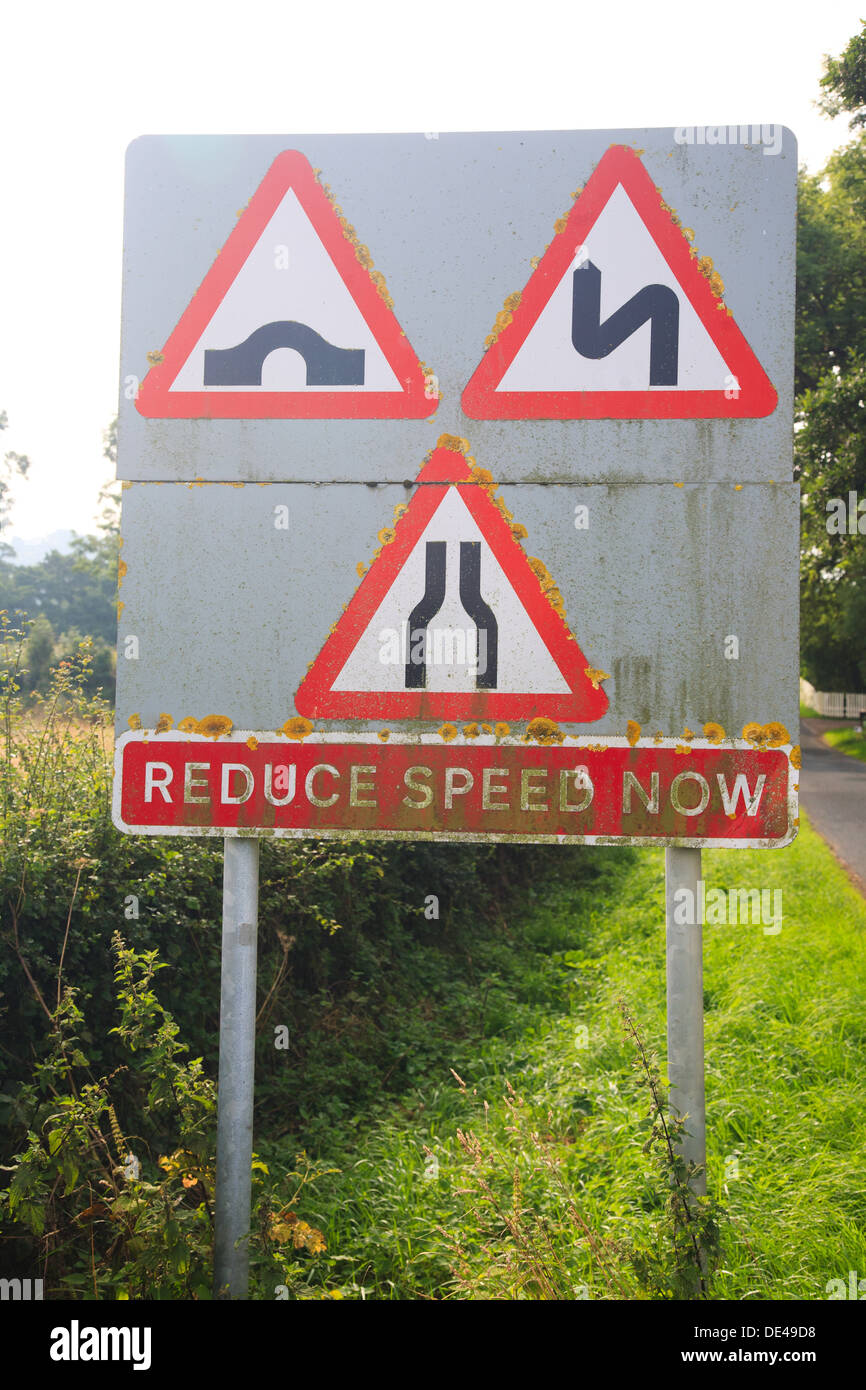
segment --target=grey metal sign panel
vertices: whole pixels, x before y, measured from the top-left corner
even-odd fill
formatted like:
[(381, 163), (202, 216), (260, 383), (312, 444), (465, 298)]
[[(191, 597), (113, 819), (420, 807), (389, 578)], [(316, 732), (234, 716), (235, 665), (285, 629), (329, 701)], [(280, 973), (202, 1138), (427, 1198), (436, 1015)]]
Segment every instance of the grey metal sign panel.
[[(781, 481), (791, 477), (796, 141), (783, 127), (754, 127), (375, 136), (150, 136), (133, 142), (127, 160), (119, 459), (120, 477), (145, 480), (403, 481), (440, 433), (468, 438), (475, 458), (502, 482)], [(631, 149), (674, 226), (691, 232), (690, 243), (718, 293), (720, 322), (727, 310), (779, 399), (771, 413), (756, 418), (568, 419), (535, 418), (471, 419), (463, 409), (464, 393), (485, 355), (485, 342), (513, 295), (522, 294), (578, 197), (613, 145)], [(329, 419), (146, 418), (137, 408), (136, 393), (222, 253), (277, 156), (296, 150), (329, 188), (342, 216), (386, 283), (396, 320), (417, 357), (436, 378), (440, 398), (434, 414), (414, 418)], [(597, 371), (626, 351), (583, 333), (581, 363), (594, 351), (608, 354)], [(648, 337), (654, 318), (633, 329), (619, 326), (632, 346)], [(598, 325), (603, 329), (618, 305), (606, 303), (603, 265)], [(680, 295), (680, 335), (686, 335), (689, 307)], [(228, 332), (218, 347), (235, 346)]]
[[(649, 736), (699, 733), (712, 721), (737, 738), (747, 724), (780, 723), (797, 742), (798, 489), (795, 484), (688, 484), (511, 486), (501, 494), (515, 525), (527, 530), (521, 547), (555, 587), (568, 628), (610, 703), (584, 722), (557, 720), (565, 732), (604, 739), (624, 736), (632, 720)], [(301, 712), (295, 695), (370, 567), (393, 539), (393, 516), (425, 488), (391, 484), (134, 484), (125, 485), (116, 729), (173, 727), (214, 714), (238, 729), (274, 731)], [(382, 684), (381, 717), (310, 719), (317, 731), (348, 730), (373, 742), (386, 727), (412, 738), (433, 732), (442, 719), (393, 717), (387, 682)], [(482, 589), (499, 616), (501, 668), (511, 636), (507, 606), (498, 609), (482, 568)], [(519, 718), (508, 720), (520, 732), (541, 704), (533, 694), (532, 666)], [(425, 588), (418, 571), (403, 603), (405, 619)], [(381, 618), (371, 631), (374, 690), (377, 666), (376, 642), (387, 643)], [(405, 685), (400, 665), (394, 689)]]

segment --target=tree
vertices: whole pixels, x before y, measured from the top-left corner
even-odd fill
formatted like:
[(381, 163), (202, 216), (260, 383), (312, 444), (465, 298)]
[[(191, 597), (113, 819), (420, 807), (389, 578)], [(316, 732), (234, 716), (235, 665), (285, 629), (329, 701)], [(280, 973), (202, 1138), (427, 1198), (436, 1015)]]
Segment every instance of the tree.
[(816, 387), (821, 379), (836, 367), (844, 371), (852, 359), (866, 354), (866, 158), (866, 133), (835, 154), (819, 175), (800, 174), (798, 207), (795, 360), (795, 388), (798, 393)]
[(866, 124), (866, 76), (866, 21), (861, 32), (850, 40), (844, 52), (838, 59), (830, 57), (825, 58), (825, 71), (819, 82), (826, 94), (818, 103), (820, 109), (831, 118), (845, 112), (854, 112), (848, 128), (854, 129)]
[[(26, 477), (30, 464), (29, 457), (12, 451), (7, 451), (0, 466), (0, 533), (7, 523), (12, 501), (11, 489), (15, 475)], [(0, 538), (0, 558), (13, 554), (12, 548)], [(0, 413), (0, 432), (8, 428), (8, 417), (4, 409)]]
[(51, 624), (45, 616), (40, 616), (31, 625), (24, 646), (24, 658), (21, 682), (22, 688), (31, 691), (47, 687), (54, 658), (55, 642), (55, 634)]
[[(866, 690), (866, 538), (860, 529), (860, 500), (866, 501), (866, 130), (833, 155), (819, 176), (801, 172), (798, 220), (795, 473), (802, 487), (801, 626), (802, 671), (813, 684), (824, 690)], [(839, 59), (826, 58), (821, 108), (829, 115), (852, 111), (852, 130), (866, 124), (866, 24)]]
[(850, 364), (845, 372), (829, 373), (814, 391), (807, 392), (800, 404), (801, 427), (797, 435), (796, 453), (803, 489), (803, 516), (801, 566), (801, 646), (803, 675), (819, 688), (835, 690), (866, 690), (866, 448), (866, 359)]
[(110, 535), (74, 537), (68, 554), (52, 551), (35, 565), (21, 566), (0, 559), (0, 607), (12, 613), (21, 612), (31, 618), (44, 617), (57, 634), (73, 629), (113, 643), (116, 637), (116, 609), (117, 537)]
[[(0, 547), (0, 608), (41, 623), (30, 634), (39, 660), (30, 661), (34, 674), (30, 688), (43, 688), (51, 660), (57, 660), (86, 633), (94, 639), (93, 656), (94, 680), (109, 692), (113, 682), (113, 655), (116, 636), (116, 592), (120, 523), (116, 486), (112, 481), (104, 486), (99, 497), (103, 506), (97, 535), (74, 536), (68, 554), (53, 550), (35, 565), (24, 566), (10, 563), (11, 547)], [(6, 457), (7, 474), (0, 476), (0, 528), (9, 507), (8, 480), (13, 467), (24, 475), (30, 462), (23, 456), (9, 453)], [(105, 432), (104, 457), (116, 463), (116, 420)], [(47, 640), (46, 631), (51, 633), (52, 652), (45, 661)], [(1, 414), (0, 428), (4, 428), (6, 416)]]

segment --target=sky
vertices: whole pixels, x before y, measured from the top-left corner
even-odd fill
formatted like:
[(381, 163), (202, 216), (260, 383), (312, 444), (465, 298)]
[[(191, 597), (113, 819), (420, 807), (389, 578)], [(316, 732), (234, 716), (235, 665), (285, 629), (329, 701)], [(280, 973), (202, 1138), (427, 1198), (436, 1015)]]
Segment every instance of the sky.
[(10, 418), (0, 446), (30, 456), (30, 477), (17, 483), (8, 537), (37, 537), (59, 529), (93, 531), (99, 490), (113, 472), (102, 454), (103, 432), (117, 411), (124, 154), (128, 142), (144, 133), (280, 133), (548, 129), (774, 123), (790, 126), (799, 139), (800, 160), (813, 172), (850, 137), (846, 117), (830, 121), (815, 108), (824, 54), (838, 55), (860, 27), (863, 0), (827, 0), (821, 5), (792, 7), (789, 0), (730, 0), (714, 5), (632, 2), (530, 5), (504, 0), (440, 0), (434, 5), (336, 0), (303, 8), (296, 3), (151, 0), (144, 7), (85, 0), (76, 5), (47, 1), (7, 8), (4, 15), (0, 118), (0, 164), (4, 192), (0, 221), (0, 406)]

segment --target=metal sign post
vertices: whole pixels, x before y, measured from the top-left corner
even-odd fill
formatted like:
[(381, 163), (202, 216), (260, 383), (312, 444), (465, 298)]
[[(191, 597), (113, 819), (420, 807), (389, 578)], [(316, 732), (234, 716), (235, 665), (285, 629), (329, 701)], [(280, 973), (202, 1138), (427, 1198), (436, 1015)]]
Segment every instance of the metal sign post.
[(690, 892), (692, 904), (699, 903), (698, 885), (701, 875), (701, 849), (668, 847), (665, 851), (667, 1023), (667, 1048), (671, 1111), (676, 1117), (685, 1119), (686, 1132), (677, 1148), (687, 1162), (693, 1162), (701, 1168), (689, 1185), (699, 1195), (706, 1195), (706, 1159), (702, 955), (702, 922), (679, 923), (675, 920), (678, 890)]
[(247, 1298), (249, 1275), (249, 1235), (253, 1116), (258, 904), (259, 841), (255, 838), (233, 839), (225, 838), (223, 905), (215, 1227), (214, 1283), (216, 1297)]

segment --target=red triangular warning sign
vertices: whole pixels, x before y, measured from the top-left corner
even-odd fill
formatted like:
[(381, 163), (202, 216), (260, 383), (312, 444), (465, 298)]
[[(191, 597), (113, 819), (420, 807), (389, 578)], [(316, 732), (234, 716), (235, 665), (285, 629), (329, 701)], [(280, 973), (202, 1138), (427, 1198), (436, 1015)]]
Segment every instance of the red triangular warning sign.
[(143, 416), (165, 418), (425, 418), (434, 412), (439, 401), (435, 378), (422, 367), (394, 315), (384, 279), (306, 160), (299, 151), (284, 151), (274, 160), (205, 278), (141, 386), (135, 403)]
[(592, 669), (564, 620), (562, 599), (543, 563), (525, 552), (517, 536), (525, 530), (511, 520), (490, 478), (445, 435), (420, 471), (417, 489), (402, 516), (378, 534), (382, 547), (295, 695), (296, 711), (309, 718), (346, 719), (528, 720), (538, 716), (579, 723), (598, 720), (609, 705), (600, 683), (606, 673)]
[(463, 393), (463, 412), (475, 419), (710, 418), (762, 417), (774, 411), (778, 396), (721, 297), (722, 283), (710, 260), (701, 261), (636, 153), (627, 146), (612, 146), (604, 154), (520, 295), (512, 296), (489, 338), (486, 353)]

